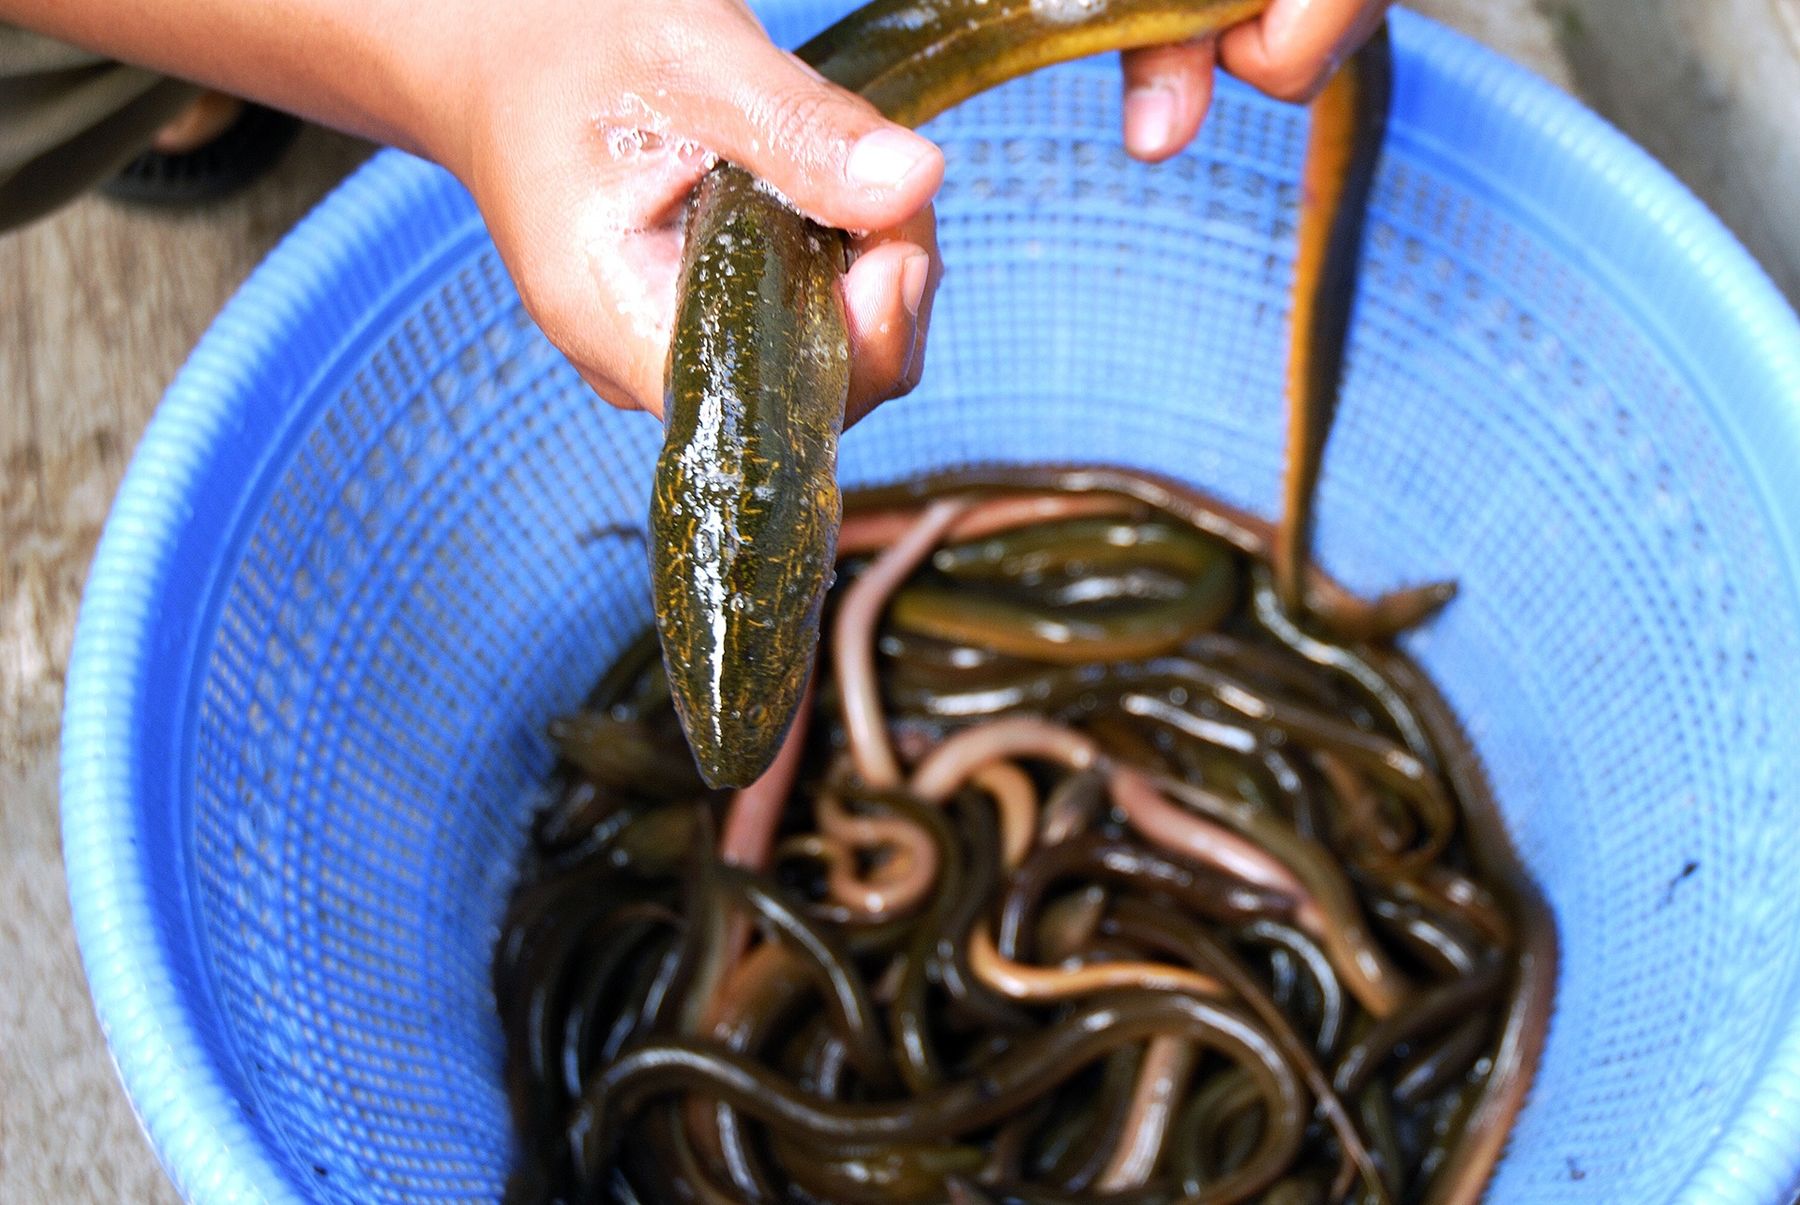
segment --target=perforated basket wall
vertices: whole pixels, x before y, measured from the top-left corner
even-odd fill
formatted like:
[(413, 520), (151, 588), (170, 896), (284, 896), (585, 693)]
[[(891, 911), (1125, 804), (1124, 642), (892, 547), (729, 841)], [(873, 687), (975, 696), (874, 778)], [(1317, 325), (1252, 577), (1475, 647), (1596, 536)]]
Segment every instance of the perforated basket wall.
[[(465, 194), (437, 169), (388, 153), (301, 225), (225, 311), (173, 389), (132, 467), (94, 567), (71, 672), (65, 744), (66, 839), (76, 916), (96, 999), (123, 1076), (168, 1169), (192, 1201), (493, 1199), (510, 1159), (487, 961), (525, 819), (550, 760), (542, 725), (575, 701), (648, 612), (643, 548), (611, 531), (641, 523), (658, 426), (599, 406), (526, 318)], [(1359, 588), (1455, 575), (1462, 598), (1412, 643), (1478, 740), (1516, 839), (1559, 914), (1563, 954), (1559, 1006), (1538, 1083), (1490, 1195), (1497, 1202), (1755, 1203), (1784, 1200), (1800, 1167), (1800, 769), (1793, 694), (1800, 677), (1800, 339), (1791, 315), (1722, 230), (1648, 160), (1564, 98), (1439, 29), (1397, 14), (1398, 116), (1377, 192), (1348, 388), (1323, 490), (1323, 557)], [(1302, 115), (1228, 87), (1196, 149), (1159, 169), (1129, 164), (1118, 149), (1115, 66), (1089, 62), (1008, 86), (935, 123), (950, 164), (939, 216), (947, 274), (922, 389), (854, 430), (843, 447), (847, 479), (887, 478), (971, 460), (1089, 459), (1172, 472), (1266, 511), (1276, 500), (1284, 314)], [(773, 36), (789, 45), (827, 22), (833, 5), (793, 2), (771, 13)]]

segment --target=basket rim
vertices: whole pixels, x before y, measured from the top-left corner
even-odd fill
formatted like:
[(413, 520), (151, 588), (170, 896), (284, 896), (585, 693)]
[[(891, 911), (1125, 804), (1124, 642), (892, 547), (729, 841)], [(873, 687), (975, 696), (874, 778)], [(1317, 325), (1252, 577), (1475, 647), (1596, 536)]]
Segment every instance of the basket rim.
[[(250, 1123), (229, 1069), (215, 1060), (204, 1041), (193, 991), (179, 986), (170, 966), (171, 935), (152, 901), (143, 832), (141, 726), (159, 702), (147, 692), (148, 669), (158, 656), (158, 598), (179, 567), (175, 554), (195, 485), (242, 453), (229, 446), (239, 413), (272, 382), (265, 362), (303, 319), (334, 341), (354, 328), (358, 313), (331, 285), (348, 265), (369, 259), (375, 226), (390, 243), (381, 258), (397, 260), (440, 241), (469, 221), (467, 199), (446, 172), (396, 151), (384, 151), (337, 188), (270, 253), (214, 321), (166, 394), (130, 463), (91, 564), (68, 668), (61, 754), (62, 835), (68, 884), (80, 952), (102, 1029), (133, 1108), (166, 1170), (186, 1201), (300, 1202), (307, 1196), (283, 1170), (284, 1159)], [(1800, 322), (1763, 272), (1713, 215), (1650, 156), (1577, 101), (1519, 66), (1419, 15), (1397, 10), (1392, 18), (1403, 80), (1419, 103), (1455, 102), (1483, 125), (1484, 170), (1504, 185), (1509, 164), (1528, 164), (1551, 208), (1576, 198), (1615, 200), (1603, 221), (1584, 206), (1547, 218), (1591, 247), (1589, 261), (1683, 284), (1679, 301), (1652, 289), (1643, 318), (1684, 334), (1691, 370), (1731, 396), (1733, 412), (1719, 414), (1785, 551), (1790, 589), (1800, 574), (1800, 495), (1782, 475), (1782, 464), (1800, 460)], [(1730, 1126), (1676, 1198), (1692, 1202), (1771, 1201), (1800, 1181), (1800, 1006), (1790, 1012)], [(1404, 132), (1429, 149), (1429, 134)]]

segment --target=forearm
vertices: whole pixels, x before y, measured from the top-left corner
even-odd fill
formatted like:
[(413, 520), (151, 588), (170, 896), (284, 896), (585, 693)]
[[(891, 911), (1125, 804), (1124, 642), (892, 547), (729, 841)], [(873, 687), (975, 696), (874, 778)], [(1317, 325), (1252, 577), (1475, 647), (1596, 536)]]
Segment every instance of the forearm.
[(472, 36), (472, 31), (453, 29), (475, 8), (443, 3), (420, 4), (402, 0), (0, 0), (0, 19), (100, 53), (263, 102), (346, 131), (441, 159), (446, 151), (438, 132), (454, 128), (454, 111), (461, 102), (442, 61), (455, 36)]

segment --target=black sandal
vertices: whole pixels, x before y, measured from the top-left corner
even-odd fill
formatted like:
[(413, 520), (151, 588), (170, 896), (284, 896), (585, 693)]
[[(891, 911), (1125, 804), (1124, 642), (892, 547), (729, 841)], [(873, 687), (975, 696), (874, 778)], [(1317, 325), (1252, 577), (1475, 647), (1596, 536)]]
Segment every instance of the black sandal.
[(182, 205), (218, 199), (241, 190), (271, 170), (295, 140), (302, 123), (293, 116), (247, 101), (238, 117), (213, 139), (190, 151), (175, 153), (145, 151), (99, 188), (112, 199), (144, 205)]

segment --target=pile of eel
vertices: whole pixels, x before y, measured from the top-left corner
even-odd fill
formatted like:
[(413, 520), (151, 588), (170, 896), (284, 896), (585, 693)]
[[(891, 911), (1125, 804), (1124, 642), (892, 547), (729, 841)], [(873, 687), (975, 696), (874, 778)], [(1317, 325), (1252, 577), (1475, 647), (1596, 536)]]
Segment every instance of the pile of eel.
[[(1510, 851), (1477, 765), (1444, 704), (1409, 661), (1384, 643), (1328, 640), (1294, 623), (1278, 595), (1268, 527), (1175, 482), (1119, 469), (1038, 467), (947, 475), (850, 497), (818, 676), (771, 772), (736, 792), (706, 787), (689, 755), (650, 631), (618, 660), (583, 709), (553, 726), (564, 765), (559, 797), (536, 818), (532, 867), (510, 906), (494, 969), (522, 1155), (510, 1200), (658, 1202), (1463, 1202), (1477, 1200), (1522, 1100), (1548, 1014), (1555, 938), (1543, 907)], [(1315, 574), (1310, 592), (1373, 630), (1422, 608), (1415, 598), (1363, 604)]]
[[(1342, 371), (1363, 218), (1388, 103), (1388, 44), (1377, 35), (1313, 105), (1294, 270), (1284, 513), (1273, 527), (1178, 483), (1126, 469), (1080, 466), (969, 470), (841, 498), (835, 474), (849, 356), (838, 284), (846, 245), (725, 164), (706, 177), (691, 210), (649, 531), (657, 623), (617, 660), (581, 711), (557, 722), (558, 796), (536, 818), (529, 866), (507, 912), (493, 967), (520, 1152), (509, 1201), (1125, 1204), (1476, 1202), (1525, 1095), (1549, 1014), (1556, 940), (1548, 913), (1509, 846), (1478, 765), (1444, 701), (1392, 642), (1451, 598), (1442, 584), (1361, 600), (1309, 563), (1310, 509)], [(1262, 9), (1263, 0), (878, 0), (801, 48), (801, 57), (898, 120), (917, 122), (996, 82), (1077, 55), (1206, 35)]]

